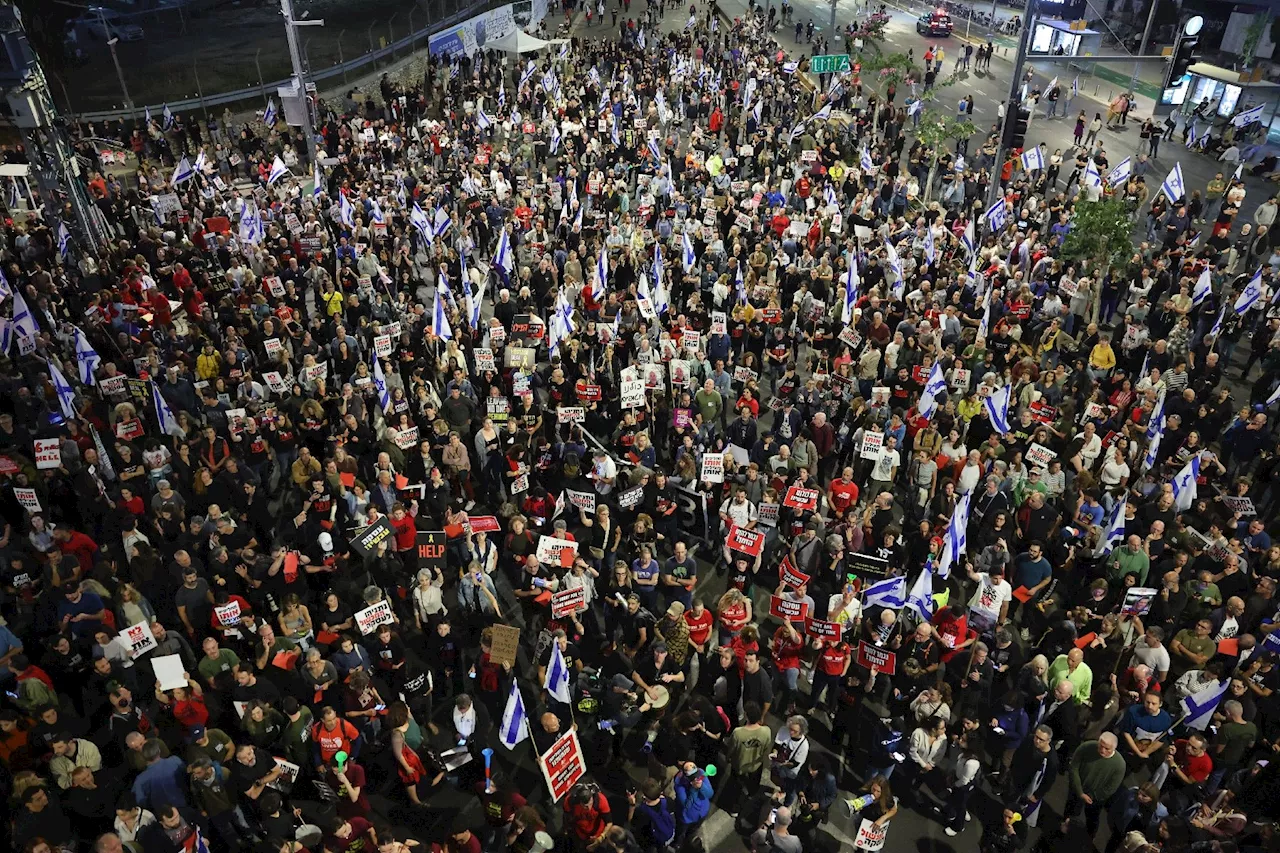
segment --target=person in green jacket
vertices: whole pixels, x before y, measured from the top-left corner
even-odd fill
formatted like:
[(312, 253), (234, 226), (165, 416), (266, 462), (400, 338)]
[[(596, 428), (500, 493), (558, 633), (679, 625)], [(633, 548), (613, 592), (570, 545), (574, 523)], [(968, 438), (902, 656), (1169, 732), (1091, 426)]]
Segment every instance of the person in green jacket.
[(1143, 548), (1142, 539), (1134, 533), (1128, 537), (1125, 545), (1114, 550), (1108, 563), (1108, 580), (1115, 586), (1121, 585), (1126, 575), (1136, 575), (1136, 587), (1145, 587), (1150, 565), (1150, 558)]
[(1102, 816), (1110, 799), (1121, 786), (1127, 771), (1126, 761), (1117, 753), (1118, 740), (1115, 734), (1106, 731), (1097, 740), (1083, 743), (1073, 753), (1070, 763), (1070, 776), (1069, 789), (1061, 831), (1064, 835), (1069, 831), (1072, 821), (1082, 810), (1085, 816), (1087, 832), (1091, 840), (1096, 834)]

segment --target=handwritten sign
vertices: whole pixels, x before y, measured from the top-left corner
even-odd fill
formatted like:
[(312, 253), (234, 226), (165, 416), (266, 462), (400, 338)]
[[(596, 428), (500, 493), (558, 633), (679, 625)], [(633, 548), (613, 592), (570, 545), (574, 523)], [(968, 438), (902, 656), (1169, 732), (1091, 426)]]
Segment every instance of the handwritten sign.
[(566, 568), (572, 566), (577, 554), (578, 543), (545, 535), (541, 535), (538, 542), (536, 553), (537, 560), (546, 565)]
[(380, 624), (395, 622), (389, 600), (383, 599), (375, 604), (357, 612), (354, 617), (362, 635), (368, 635), (374, 632)]
[(620, 404), (622, 408), (639, 408), (645, 406), (645, 383), (643, 379), (622, 381), (620, 388)]
[(60, 440), (56, 438), (34, 439), (34, 451), (36, 468), (40, 470), (55, 469), (61, 465)]

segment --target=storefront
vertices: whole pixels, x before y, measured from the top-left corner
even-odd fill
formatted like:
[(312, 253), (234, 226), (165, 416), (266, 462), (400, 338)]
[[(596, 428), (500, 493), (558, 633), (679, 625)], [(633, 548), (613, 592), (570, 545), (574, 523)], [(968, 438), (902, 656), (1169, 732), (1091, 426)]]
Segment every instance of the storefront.
[(1101, 43), (1101, 32), (1083, 28), (1083, 22), (1072, 23), (1067, 21), (1036, 19), (1029, 52), (1033, 55), (1078, 56), (1089, 56), (1098, 54)]
[(1268, 139), (1280, 142), (1280, 123), (1277, 119), (1277, 111), (1280, 106), (1280, 84), (1259, 79), (1255, 80), (1239, 72), (1206, 63), (1197, 63), (1190, 66), (1186, 74), (1162, 91), (1161, 105), (1182, 113), (1190, 113), (1206, 100), (1217, 120), (1225, 121), (1242, 111), (1264, 104), (1263, 122), (1268, 128)]

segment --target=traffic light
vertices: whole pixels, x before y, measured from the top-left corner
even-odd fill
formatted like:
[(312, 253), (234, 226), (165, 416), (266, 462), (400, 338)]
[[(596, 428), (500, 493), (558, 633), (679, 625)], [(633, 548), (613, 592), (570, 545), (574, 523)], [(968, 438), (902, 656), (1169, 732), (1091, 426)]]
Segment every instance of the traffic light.
[(1006, 117), (1002, 138), (1002, 143), (1006, 150), (1022, 149), (1025, 145), (1025, 140), (1031, 116), (1031, 111), (1019, 106), (1013, 114)]
[(1192, 64), (1198, 61), (1199, 57), (1198, 53), (1199, 35), (1183, 35), (1178, 41), (1175, 47), (1170, 68), (1169, 82), (1175, 82), (1182, 78)]

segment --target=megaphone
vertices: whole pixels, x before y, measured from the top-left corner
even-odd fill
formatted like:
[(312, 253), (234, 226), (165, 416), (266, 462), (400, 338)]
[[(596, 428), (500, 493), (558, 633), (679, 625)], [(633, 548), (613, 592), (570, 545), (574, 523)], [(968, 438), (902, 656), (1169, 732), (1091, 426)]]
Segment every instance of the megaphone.
[(535, 833), (534, 843), (530, 848), (529, 853), (545, 853), (554, 847), (555, 843), (551, 836), (545, 831), (539, 831)]

